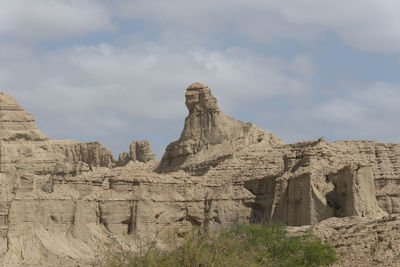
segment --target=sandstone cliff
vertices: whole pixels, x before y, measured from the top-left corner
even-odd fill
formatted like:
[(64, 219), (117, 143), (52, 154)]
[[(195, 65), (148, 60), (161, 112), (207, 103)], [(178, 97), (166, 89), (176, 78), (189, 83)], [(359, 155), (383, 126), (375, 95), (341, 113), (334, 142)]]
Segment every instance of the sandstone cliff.
[[(350, 248), (360, 255), (372, 254), (364, 262), (384, 266), (393, 266), (399, 258), (400, 244), (397, 231), (399, 220), (395, 214), (400, 212), (400, 144), (387, 144), (370, 141), (342, 141), (331, 143), (320, 140), (291, 144), (286, 144), (278, 138), (254, 125), (236, 120), (224, 114), (217, 105), (217, 101), (207, 86), (197, 83), (187, 87), (186, 104), (189, 112), (180, 138), (168, 146), (161, 162), (156, 161), (148, 141), (137, 141), (116, 161), (111, 153), (99, 143), (86, 143), (51, 140), (37, 129), (34, 117), (22, 109), (10, 95), (0, 94), (0, 210), (0, 266), (100, 266), (105, 255), (122, 250), (134, 250), (155, 238), (162, 248), (173, 233), (178, 240), (193, 226), (198, 226), (208, 233), (237, 222), (280, 221), (292, 226), (303, 226), (292, 231), (297, 232), (311, 224), (316, 233), (334, 243), (342, 254), (344, 266), (358, 266), (362, 261), (355, 260), (345, 249)], [(368, 235), (362, 227), (370, 228), (372, 237)], [(368, 246), (362, 247), (362, 240), (367, 240)], [(361, 245), (349, 244), (351, 239)], [(386, 230), (393, 234), (381, 234)]]

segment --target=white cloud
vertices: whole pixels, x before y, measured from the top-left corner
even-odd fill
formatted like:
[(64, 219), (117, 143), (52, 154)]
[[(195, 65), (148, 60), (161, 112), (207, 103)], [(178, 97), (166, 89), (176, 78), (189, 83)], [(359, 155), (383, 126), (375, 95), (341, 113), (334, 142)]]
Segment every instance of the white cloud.
[(250, 1), (241, 0), (237, 1), (230, 1), (226, 0), (216, 1), (207, 0), (194, 2), (181, 0), (161, 1), (119, 1), (119, 15), (126, 19), (141, 20), (156, 24), (165, 31), (185, 30), (192, 33), (192, 37), (196, 43), (210, 36), (215, 37), (221, 34), (236, 36), (257, 42), (275, 42), (283, 39), (296, 40), (305, 43), (318, 39), (321, 33), (335, 33), (346, 43), (358, 49), (377, 52), (400, 52), (400, 2), (393, 0), (330, 0), (326, 1), (304, 0), (267, 1), (260, 0)]
[(400, 9), (400, 2), (393, 0), (359, 0), (347, 1), (343, 0), (329, 1), (323, 1), (301, 0), (303, 1), (290, 0), (292, 1), (276, 2), (274, 8), (289, 22), (295, 24), (313, 28), (319, 31), (330, 31), (335, 32), (341, 37), (343, 41), (355, 47), (363, 50), (381, 52), (400, 52), (400, 18), (397, 13)]
[(378, 82), (368, 85), (363, 88), (353, 88), (345, 95), (318, 104), (308, 111), (304, 108), (303, 115), (308, 117), (316, 126), (320, 124), (324, 125), (326, 133), (337, 138), (368, 139), (384, 141), (400, 141), (399, 133), (400, 129), (399, 124), (395, 122), (398, 121), (398, 114), (400, 114), (400, 107), (397, 102), (400, 98), (400, 84), (394, 84)]
[(335, 98), (326, 102), (320, 103), (316, 108), (315, 117), (319, 117), (327, 121), (339, 121), (343, 123), (358, 121), (364, 123), (368, 120), (372, 122), (375, 118), (383, 119), (381, 118), (394, 119), (400, 112), (400, 107), (398, 104), (398, 99), (400, 99), (400, 85), (381, 82), (377, 82), (366, 86), (365, 88), (354, 88), (348, 91), (344, 96)]
[[(224, 50), (208, 50), (201, 48), (190, 48), (183, 50), (152, 43), (138, 43), (128, 47), (117, 47), (107, 44), (102, 44), (98, 46), (77, 46), (48, 56), (46, 62), (53, 73), (47, 81), (52, 79), (75, 90), (83, 90), (94, 94), (98, 92), (105, 96), (104, 102), (109, 98), (109, 94), (113, 94), (116, 98), (120, 98), (123, 104), (116, 109), (126, 112), (133, 108), (128, 103), (134, 103), (134, 109), (142, 112), (141, 116), (147, 118), (175, 117), (181, 108), (176, 99), (181, 99), (184, 94), (184, 87), (194, 81), (200, 81), (206, 83), (230, 100), (237, 99), (241, 101), (277, 95), (290, 95), (303, 93), (309, 90), (307, 83), (311, 72), (315, 70), (311, 60), (305, 56), (296, 57), (292, 60), (285, 60), (257, 55), (247, 50), (232, 48)], [(161, 109), (153, 109), (154, 105)], [(96, 99), (102, 97), (98, 94)]]
[(22, 38), (26, 40), (32, 40), (36, 41), (45, 40), (60, 39), (68, 37), (77, 36), (91, 32), (108, 30), (112, 29), (111, 18), (105, 1), (82, 0), (2, 0), (0, 3), (0, 36), (12, 38)]
[(318, 119), (322, 121), (341, 124), (354, 124), (364, 119), (365, 114), (366, 110), (365, 111), (364, 106), (354, 102), (354, 98), (350, 100), (346, 98), (343, 99), (337, 98), (330, 101), (319, 104), (314, 108), (313, 119)]
[(0, 87), (16, 96), (23, 106), (37, 116), (43, 131), (53, 137), (71, 138), (71, 134), (77, 138), (99, 138), (115, 150), (120, 150), (124, 141), (124, 147), (136, 136), (145, 136), (146, 131), (156, 131), (164, 121), (175, 121), (179, 118), (179, 126), (167, 133), (158, 132), (158, 138), (164, 138), (164, 145), (171, 141), (170, 134), (174, 133), (176, 139), (187, 112), (184, 103), (185, 87), (196, 80), (207, 84), (218, 98), (223, 108), (228, 114), (239, 105), (244, 105), (276, 95), (293, 96), (309, 92), (310, 88), (308, 84), (315, 70), (311, 59), (304, 55), (288, 60), (256, 54), (248, 50), (236, 48), (229, 48), (222, 50), (209, 50), (202, 48), (189, 47), (185, 50), (158, 43), (137, 42), (128, 46), (119, 47), (109, 44), (102, 44), (94, 46), (75, 46), (47, 53), (39, 57), (25, 48), (11, 49), (0, 55), (0, 78), (3, 72), (7, 79), (1, 81)]
[[(185, 87), (195, 81), (204, 82), (212, 89), (226, 113), (253, 107), (255, 102), (268, 120), (274, 123), (277, 135), (296, 141), (298, 136), (305, 137), (323, 135), (327, 132), (339, 138), (378, 138), (386, 140), (396, 137), (399, 130), (395, 123), (399, 109), (395, 99), (400, 99), (400, 85), (387, 83), (374, 83), (361, 89), (357, 87), (351, 88), (342, 97), (337, 94), (335, 84), (330, 84), (332, 98), (328, 101), (311, 87), (318, 73), (311, 56), (302, 52), (288, 52), (297, 55), (289, 59), (268, 55), (268, 51), (263, 51), (263, 44), (285, 40), (301, 42), (308, 52), (313, 47), (308, 45), (327, 33), (336, 33), (345, 43), (362, 50), (400, 53), (400, 18), (397, 14), (400, 3), (387, 0), (321, 1), (307, 0), (265, 1), (223, 1), (172, 1), (40, 0), (2, 0), (0, 6), (0, 89), (12, 93), (23, 106), (37, 116), (40, 127), (52, 137), (88, 140), (99, 139), (116, 152), (126, 148), (132, 139), (149, 138), (157, 142), (159, 155), (168, 142), (178, 137), (186, 111), (184, 104)], [(93, 32), (111, 30), (120, 27), (116, 40), (103, 39), (104, 43), (97, 45), (82, 45), (77, 38), (71, 46), (59, 41), (60, 49), (42, 50), (36, 41), (51, 40), (80, 36)], [(283, 111), (275, 107), (268, 110), (258, 103), (275, 96), (285, 98), (289, 103)], [(118, 19), (128, 19), (146, 27), (131, 31), (132, 36), (125, 35), (127, 25)], [(242, 48), (233, 46), (243, 40)], [(252, 50), (250, 43), (261, 49)], [(312, 102), (312, 94), (316, 94), (316, 102)], [(270, 129), (269, 124), (264, 124), (265, 129)]]
[(362, 86), (353, 84), (348, 90), (339, 94), (337, 91), (332, 98), (323, 98), (314, 90), (315, 98), (302, 95), (298, 97), (285, 99), (290, 103), (282, 110), (275, 108), (269, 110), (265, 109), (261, 109), (260, 113), (253, 112), (252, 116), (252, 121), (258, 123), (261, 127), (274, 133), (287, 142), (296, 142), (308, 140), (317, 139), (323, 136), (329, 141), (333, 141), (349, 139), (368, 140), (374, 140), (382, 142), (400, 142), (398, 116), (400, 113), (400, 105), (397, 103), (400, 98), (400, 84), (392, 83), (375, 82)]

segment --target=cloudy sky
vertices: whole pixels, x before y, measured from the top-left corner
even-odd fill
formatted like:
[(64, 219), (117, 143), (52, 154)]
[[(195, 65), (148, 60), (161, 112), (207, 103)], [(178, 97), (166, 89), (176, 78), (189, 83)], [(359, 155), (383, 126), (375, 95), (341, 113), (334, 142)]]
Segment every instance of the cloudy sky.
[(167, 144), (179, 137), (187, 112), (184, 102), (185, 88), (194, 81), (205, 83), (213, 90), (224, 112), (244, 121), (250, 121), (275, 134), (288, 143), (313, 139), (323, 136), (330, 141), (345, 139), (364, 139), (400, 143), (400, 1), (394, 0), (278, 0), (213, 0), (192, 1), (179, 0), (0, 0), (0, 91), (12, 94), (23, 107), (36, 116), (39, 128), (53, 139), (99, 140), (116, 154), (127, 150), (131, 140), (149, 139), (159, 159)]

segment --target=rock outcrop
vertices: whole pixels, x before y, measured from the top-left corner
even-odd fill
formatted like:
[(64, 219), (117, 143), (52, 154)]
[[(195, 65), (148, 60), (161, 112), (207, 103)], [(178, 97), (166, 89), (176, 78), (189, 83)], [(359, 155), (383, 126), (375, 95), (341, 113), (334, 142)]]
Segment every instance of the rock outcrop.
[(129, 154), (128, 152), (124, 152), (119, 155), (119, 158), (117, 162), (117, 166), (124, 166), (130, 161), (137, 161), (145, 163), (151, 161), (156, 160), (155, 155), (152, 151), (150, 143), (148, 140), (143, 140), (141, 141), (133, 141), (130, 146), (129, 149)]
[(151, 147), (149, 141), (145, 140), (142, 141), (132, 142), (130, 146), (130, 159), (145, 163), (150, 161), (155, 160), (155, 154), (152, 152)]
[(203, 166), (208, 166), (210, 161), (223, 161), (233, 152), (249, 145), (262, 142), (270, 146), (274, 146), (280, 144), (284, 144), (282, 140), (251, 123), (244, 123), (224, 114), (220, 109), (215, 98), (211, 93), (210, 88), (200, 83), (192, 83), (186, 90), (186, 101), (185, 103), (189, 113), (185, 120), (185, 124), (179, 140), (173, 142), (167, 146), (166, 151), (161, 161), (158, 171), (163, 172), (175, 171), (181, 169), (186, 171), (195, 175), (203, 175), (206, 170)]
[(37, 129), (35, 119), (33, 116), (20, 107), (16, 101), (10, 94), (0, 93), (0, 140), (5, 141), (16, 141), (23, 140), (30, 141), (49, 140), (49, 138)]
[[(106, 256), (119, 251), (131, 251), (157, 238), (158, 246), (165, 247), (172, 234), (179, 241), (194, 225), (209, 233), (238, 222), (279, 221), (294, 227), (291, 231), (299, 233), (311, 225), (316, 234), (335, 244), (343, 257), (343, 266), (373, 265), (392, 266), (398, 261), (400, 246), (398, 233), (400, 206), (400, 144), (350, 140), (329, 143), (322, 138), (316, 141), (288, 144), (256, 126), (233, 119), (222, 112), (208, 87), (197, 82), (187, 88), (186, 105), (189, 111), (181, 137), (167, 147), (161, 162), (156, 161), (148, 141), (131, 142), (129, 152), (122, 153), (116, 162), (112, 153), (97, 142), (87, 143), (52, 140), (37, 130), (34, 117), (22, 109), (10, 95), (0, 94), (0, 225), (0, 266), (101, 266)], [(349, 250), (366, 258), (363, 262), (350, 254)]]
[(321, 237), (324, 241), (328, 242), (334, 246), (339, 255), (339, 262), (333, 265), (333, 267), (352, 266), (350, 267), (367, 266), (388, 266), (395, 267), (399, 266), (400, 244), (400, 233), (399, 229), (400, 225), (400, 215), (393, 215), (385, 216), (375, 219), (369, 219), (361, 217), (349, 217), (339, 218), (333, 217), (311, 226), (293, 227), (289, 227), (290, 232), (297, 235), (311, 232)]

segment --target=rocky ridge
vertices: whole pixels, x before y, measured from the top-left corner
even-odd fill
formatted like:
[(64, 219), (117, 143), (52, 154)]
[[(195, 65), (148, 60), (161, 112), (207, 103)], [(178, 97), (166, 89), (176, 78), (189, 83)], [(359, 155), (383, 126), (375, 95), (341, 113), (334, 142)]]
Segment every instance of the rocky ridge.
[[(128, 152), (121, 154), (117, 162), (113, 154), (97, 142), (89, 143), (51, 140), (37, 129), (34, 117), (21, 108), (12, 97), (6, 94), (0, 95), (0, 205), (0, 266), (99, 266), (112, 251), (131, 251), (155, 239), (162, 248), (172, 235), (179, 239), (194, 225), (209, 233), (237, 222), (280, 221), (293, 227), (293, 233), (308, 228), (338, 247), (344, 266), (372, 266), (377, 263), (381, 266), (395, 266), (399, 258), (400, 244), (397, 232), (400, 209), (400, 144), (350, 140), (330, 143), (322, 139), (288, 145), (275, 136), (250, 123), (244, 123), (223, 114), (208, 86), (195, 82), (186, 89), (186, 106), (189, 112), (180, 138), (169, 145), (160, 163), (156, 161), (148, 141), (133, 141)], [(349, 252), (349, 248), (363, 259), (357, 260)]]

